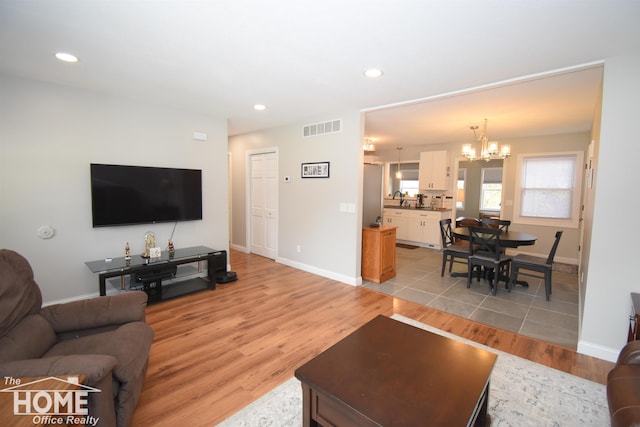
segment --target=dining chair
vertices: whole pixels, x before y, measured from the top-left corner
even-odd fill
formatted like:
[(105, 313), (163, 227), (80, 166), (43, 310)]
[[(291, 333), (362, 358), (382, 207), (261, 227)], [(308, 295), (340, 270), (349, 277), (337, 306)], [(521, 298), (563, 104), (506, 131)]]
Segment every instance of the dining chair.
[(448, 218), (439, 221), (442, 241), (442, 247), (443, 257), (442, 261), (441, 278), (444, 274), (445, 268), (447, 261), (449, 261), (449, 273), (451, 273), (453, 264), (454, 262), (468, 264), (469, 251), (466, 245), (458, 245), (453, 237), (451, 224), (452, 220)]
[[(508, 232), (511, 221), (509, 220), (503, 220), (495, 218), (481, 218), (482, 226), (498, 229), (502, 230), (504, 232)], [(501, 249), (503, 253), (507, 250), (503, 246)]]
[(456, 218), (456, 227), (482, 226), (482, 224), (481, 220), (477, 218), (471, 217), (460, 217)]
[(482, 224), (492, 228), (495, 228), (508, 232), (509, 227), (511, 223), (511, 221), (509, 220), (505, 220), (489, 218), (482, 218), (481, 221)]
[(467, 280), (467, 287), (470, 288), (474, 270), (476, 270), (478, 281), (482, 275), (481, 267), (484, 267), (491, 289), (492, 295), (496, 295), (497, 285), (500, 280), (504, 280), (508, 291), (510, 291), (510, 276), (509, 272), (511, 261), (511, 257), (506, 255), (503, 249), (500, 245), (500, 236), (504, 231), (495, 228), (481, 227), (469, 227), (470, 237), (469, 254)]
[[(548, 256), (546, 260), (542, 258), (524, 254), (519, 254), (512, 258), (511, 272), (510, 274), (509, 287), (513, 286), (519, 274), (532, 277), (543, 278), (545, 282), (545, 292), (546, 300), (549, 301), (552, 290), (552, 268), (553, 262), (563, 231), (561, 230), (556, 232), (555, 239)], [(520, 270), (529, 270), (524, 272)]]
[[(478, 218), (470, 217), (457, 217), (456, 220), (456, 227), (482, 226), (481, 222)], [(456, 245), (463, 246), (466, 248), (470, 243), (466, 240), (459, 240), (454, 241)]]

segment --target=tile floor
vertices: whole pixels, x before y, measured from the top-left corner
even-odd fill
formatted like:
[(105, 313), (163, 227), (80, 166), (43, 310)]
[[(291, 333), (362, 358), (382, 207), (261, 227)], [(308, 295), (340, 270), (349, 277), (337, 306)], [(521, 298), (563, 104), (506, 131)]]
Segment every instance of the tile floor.
[[(440, 276), (442, 257), (441, 252), (427, 248), (408, 249), (398, 247), (396, 254), (397, 276), (381, 284), (365, 281), (362, 285), (371, 289), (428, 306), (479, 322), (547, 341), (573, 349), (577, 348), (578, 328), (578, 284), (577, 275), (553, 271), (553, 289), (550, 301), (546, 301), (543, 280), (530, 277), (520, 277), (529, 282), (529, 287), (516, 286), (511, 292), (507, 292), (502, 281), (495, 296), (491, 295), (488, 281), (483, 279), (479, 282), (474, 278), (470, 290), (466, 285), (466, 277), (451, 277), (446, 269), (444, 277)], [(467, 272), (466, 265), (454, 263), (453, 272)]]

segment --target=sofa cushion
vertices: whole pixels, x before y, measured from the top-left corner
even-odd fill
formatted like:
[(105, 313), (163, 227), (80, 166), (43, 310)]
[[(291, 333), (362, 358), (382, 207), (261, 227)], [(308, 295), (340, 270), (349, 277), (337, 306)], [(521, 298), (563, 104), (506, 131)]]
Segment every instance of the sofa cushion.
[(62, 336), (87, 335), (102, 329), (114, 329), (118, 326), (129, 322), (145, 320), (145, 311), (148, 297), (146, 293), (141, 291), (133, 291), (114, 295), (88, 299), (47, 306), (42, 308), (41, 313), (51, 324), (58, 335)]
[(631, 426), (640, 424), (640, 401), (637, 396), (640, 396), (640, 365), (619, 365), (609, 372), (607, 383), (607, 395), (612, 427)]
[(57, 340), (56, 334), (48, 321), (38, 314), (33, 314), (27, 316), (10, 331), (0, 338), (0, 363), (18, 360), (39, 358), (53, 346)]
[(56, 344), (46, 353), (45, 357), (74, 354), (103, 354), (112, 355), (118, 360), (118, 364), (114, 370), (114, 375), (120, 382), (126, 382), (133, 379), (145, 369), (150, 348), (153, 338), (153, 331), (149, 325), (143, 322), (132, 322), (122, 326), (115, 330), (61, 341)]
[(19, 254), (13, 251), (6, 249), (0, 249), (0, 336), (4, 335), (21, 321), (25, 316), (39, 312), (42, 302), (42, 298), (39, 287), (35, 282), (33, 272), (27, 260)]

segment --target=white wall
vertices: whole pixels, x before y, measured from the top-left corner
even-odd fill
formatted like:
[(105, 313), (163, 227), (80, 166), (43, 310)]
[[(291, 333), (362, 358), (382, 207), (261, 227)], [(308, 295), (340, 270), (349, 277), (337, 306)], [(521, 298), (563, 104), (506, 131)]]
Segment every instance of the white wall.
[[(304, 122), (258, 132), (230, 137), (229, 146), (232, 154), (233, 188), (232, 196), (233, 228), (231, 239), (232, 246), (246, 250), (249, 246), (246, 227), (246, 161), (248, 151), (269, 147), (278, 147), (279, 157), (278, 196), (278, 261), (308, 271), (355, 285), (360, 277), (361, 211), (362, 152), (361, 147), (360, 112), (352, 111), (325, 117), (315, 117)], [(306, 125), (330, 120), (342, 118), (342, 132), (303, 138), (302, 127)], [(301, 163), (330, 161), (330, 179), (301, 179)], [(351, 204), (356, 208), (354, 212), (340, 212), (341, 203)], [(291, 183), (284, 183), (284, 176), (291, 176)], [(302, 251), (297, 252), (298, 245)]]
[(579, 352), (613, 361), (626, 341), (628, 322), (631, 307), (630, 292), (640, 292), (637, 263), (640, 250), (636, 241), (637, 235), (634, 221), (630, 217), (637, 209), (638, 177), (636, 153), (638, 148), (637, 108), (640, 97), (640, 52), (632, 55), (607, 59), (605, 65), (599, 150), (596, 174), (597, 186), (596, 190), (582, 331), (578, 345)]
[[(227, 138), (226, 120), (177, 110), (159, 107), (61, 86), (0, 76), (0, 247), (16, 250), (30, 261), (46, 302), (75, 298), (98, 293), (98, 279), (83, 263), (88, 260), (123, 256), (125, 241), (130, 242), (133, 255), (142, 252), (144, 231), (153, 230), (163, 244), (169, 237), (174, 223), (92, 229), (89, 171), (89, 163), (107, 163), (203, 169), (203, 220), (178, 223), (174, 237), (176, 247), (203, 245), (226, 250), (228, 245), (226, 170)], [(56, 235), (47, 241), (36, 236), (36, 230), (45, 223), (55, 228)], [(208, 141), (200, 143), (191, 139), (194, 131), (208, 133)]]
[[(579, 151), (586, 152), (590, 139), (590, 135), (587, 131), (583, 133), (577, 133), (536, 136), (499, 141), (511, 145), (512, 156), (504, 162), (505, 176), (503, 187), (505, 194), (505, 205), (501, 213), (501, 217), (513, 220), (516, 191), (516, 179), (518, 156), (524, 154), (538, 154), (558, 152)], [(510, 229), (532, 233), (538, 237), (535, 245), (528, 247), (520, 247), (517, 251), (544, 257), (548, 255), (555, 238), (556, 231), (563, 230), (563, 234), (557, 251), (555, 261), (577, 265), (579, 261), (579, 253), (578, 248), (580, 241), (580, 231), (578, 227), (573, 228), (565, 226), (560, 227), (514, 223)], [(582, 177), (583, 169), (578, 167), (577, 173)], [(577, 197), (582, 197), (580, 192)]]

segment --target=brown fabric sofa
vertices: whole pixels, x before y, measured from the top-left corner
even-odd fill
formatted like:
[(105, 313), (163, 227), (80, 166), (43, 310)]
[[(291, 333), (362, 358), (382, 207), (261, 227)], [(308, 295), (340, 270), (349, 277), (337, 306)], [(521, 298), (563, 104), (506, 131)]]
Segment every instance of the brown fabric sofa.
[(607, 382), (607, 395), (612, 427), (633, 426), (640, 426), (640, 341), (631, 341), (621, 350), (615, 367), (609, 372)]
[(81, 384), (99, 389), (100, 392), (89, 393), (88, 404), (89, 416), (98, 417), (98, 426), (129, 426), (143, 385), (153, 333), (152, 329), (145, 321), (145, 310), (148, 296), (143, 292), (133, 292), (43, 307), (41, 294), (28, 261), (17, 252), (0, 248), (0, 378), (5, 377), (21, 378), (75, 375), (82, 374), (87, 377)]

